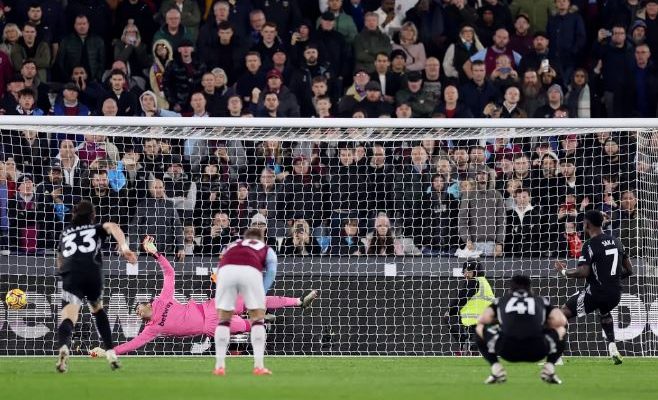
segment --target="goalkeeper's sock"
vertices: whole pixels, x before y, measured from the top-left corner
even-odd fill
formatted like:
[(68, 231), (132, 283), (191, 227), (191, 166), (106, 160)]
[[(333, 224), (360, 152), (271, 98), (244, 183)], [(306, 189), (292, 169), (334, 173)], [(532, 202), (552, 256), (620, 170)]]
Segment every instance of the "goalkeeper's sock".
[(97, 329), (103, 341), (106, 350), (110, 350), (114, 348), (111, 329), (108, 317), (104, 309), (100, 309), (100, 310), (92, 314), (94, 315)]
[(69, 318), (62, 320), (58, 328), (58, 349), (65, 345), (69, 348), (71, 347), (71, 340), (73, 332), (74, 326), (73, 322)]
[(225, 358), (227, 353), (230, 337), (230, 321), (221, 321), (215, 330), (215, 342), (216, 360), (215, 369), (225, 368)]
[(264, 357), (266, 337), (266, 333), (263, 320), (252, 321), (251, 336), (251, 342), (253, 351), (254, 359), (254, 368), (264, 368)]
[(475, 335), (476, 337), (476, 342), (478, 349), (482, 355), (484, 359), (490, 363), (490, 365), (493, 365), (498, 363), (498, 358), (496, 353), (493, 353), (489, 352), (487, 345), (484, 341), (479, 335)]
[(615, 341), (614, 325), (614, 321), (610, 312), (600, 316), (600, 322), (608, 343), (614, 343)]

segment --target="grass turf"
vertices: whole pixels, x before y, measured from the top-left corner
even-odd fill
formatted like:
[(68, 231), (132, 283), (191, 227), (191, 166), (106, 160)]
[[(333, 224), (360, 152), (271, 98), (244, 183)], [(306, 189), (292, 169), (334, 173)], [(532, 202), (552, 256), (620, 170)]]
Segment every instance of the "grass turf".
[(85, 358), (72, 358), (69, 373), (61, 375), (54, 371), (55, 358), (0, 358), (0, 393), (5, 397), (32, 399), (91, 399), (98, 400), (159, 399), (196, 399), (321, 400), (356, 399), (360, 400), (481, 399), (563, 400), (648, 399), (658, 399), (658, 359), (627, 358), (622, 366), (615, 366), (607, 359), (570, 358), (558, 371), (565, 384), (559, 386), (549, 386), (538, 379), (540, 367), (532, 364), (507, 365), (508, 383), (487, 387), (481, 383), (489, 371), (484, 361), (476, 358), (284, 358), (268, 357), (265, 362), (275, 375), (264, 377), (251, 376), (251, 358), (227, 358), (227, 377), (214, 377), (210, 372), (215, 360), (210, 357), (182, 358), (122, 358), (122, 370), (111, 372), (105, 361)]

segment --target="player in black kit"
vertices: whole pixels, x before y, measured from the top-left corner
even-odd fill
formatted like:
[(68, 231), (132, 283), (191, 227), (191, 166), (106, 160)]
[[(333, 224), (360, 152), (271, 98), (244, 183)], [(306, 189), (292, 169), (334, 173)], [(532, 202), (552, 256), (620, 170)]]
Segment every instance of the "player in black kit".
[(613, 319), (610, 312), (618, 305), (621, 297), (621, 279), (633, 275), (632, 266), (619, 239), (602, 232), (603, 215), (600, 211), (591, 210), (585, 213), (584, 222), (584, 229), (590, 238), (583, 246), (582, 254), (575, 269), (567, 269), (565, 263), (559, 261), (555, 263), (556, 269), (564, 276), (568, 278), (585, 278), (587, 283), (584, 289), (570, 298), (561, 309), (567, 318), (581, 317), (598, 309), (600, 322), (608, 342), (608, 350), (610, 356), (616, 365), (621, 364), (622, 359), (615, 342)]
[(530, 277), (517, 275), (511, 278), (508, 293), (494, 301), (480, 316), (476, 328), (476, 343), (482, 355), (491, 365), (491, 375), (485, 380), (485, 384), (502, 383), (507, 379), (506, 371), (499, 362), (498, 356), (510, 362), (535, 362), (546, 358), (540, 377), (543, 381), (553, 384), (562, 384), (555, 372), (555, 363), (564, 351), (567, 320), (561, 310), (551, 305), (548, 299), (532, 294)]
[[(58, 341), (59, 355), (56, 368), (60, 372), (66, 372), (68, 368), (69, 349), (74, 326), (79, 316), (80, 309), (85, 297), (95, 318), (96, 327), (107, 349), (113, 348), (110, 324), (102, 303), (103, 291), (103, 278), (102, 247), (104, 241), (108, 235), (112, 235), (117, 243), (119, 254), (129, 262), (136, 263), (136, 255), (128, 247), (123, 231), (114, 223), (108, 222), (101, 224), (95, 224), (95, 214), (94, 207), (89, 201), (82, 201), (73, 208), (70, 226), (62, 232), (57, 257), (57, 265), (62, 282), (62, 306), (60, 314), (61, 323), (58, 328)], [(120, 367), (115, 352), (111, 350), (105, 354), (112, 369)]]

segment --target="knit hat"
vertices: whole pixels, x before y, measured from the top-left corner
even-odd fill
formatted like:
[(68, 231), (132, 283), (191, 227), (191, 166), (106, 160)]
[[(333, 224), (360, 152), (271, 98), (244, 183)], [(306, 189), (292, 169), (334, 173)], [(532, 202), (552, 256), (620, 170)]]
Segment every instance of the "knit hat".
[(558, 84), (553, 84), (548, 88), (547, 93), (549, 93), (552, 91), (558, 91), (561, 97), (563, 97), (563, 91), (560, 85)]

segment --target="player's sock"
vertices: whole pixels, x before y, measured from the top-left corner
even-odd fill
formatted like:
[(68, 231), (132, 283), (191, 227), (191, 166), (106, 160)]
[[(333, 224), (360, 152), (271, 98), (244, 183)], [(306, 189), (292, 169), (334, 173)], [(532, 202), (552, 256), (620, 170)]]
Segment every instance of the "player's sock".
[(245, 332), (249, 332), (251, 328), (251, 325), (249, 321), (234, 315), (231, 320), (230, 325), (230, 333), (233, 334), (241, 333)]
[(69, 318), (62, 320), (58, 328), (58, 349), (65, 345), (69, 348), (71, 347), (71, 340), (73, 332), (74, 326), (73, 322)]
[(551, 353), (549, 353), (546, 359), (547, 362), (552, 364), (555, 365), (557, 364), (564, 351), (565, 347), (565, 340), (564, 339), (560, 340), (559, 340), (555, 343), (556, 347), (555, 351)]
[(266, 301), (266, 308), (270, 310), (278, 309), (288, 307), (296, 307), (301, 306), (302, 302), (300, 298), (285, 297), (277, 296), (267, 296)]
[(103, 341), (106, 350), (110, 350), (114, 348), (111, 329), (108, 317), (104, 309), (100, 309), (100, 310), (92, 314), (94, 315), (97, 329)]
[(229, 343), (230, 335), (230, 321), (221, 321), (215, 330), (215, 340), (216, 360), (215, 369), (221, 368), (225, 368), (225, 359), (227, 352)]
[(266, 333), (263, 320), (252, 321), (251, 336), (251, 341), (254, 357), (254, 368), (264, 368), (264, 357), (266, 337)]
[(614, 325), (614, 321), (610, 312), (600, 316), (600, 322), (603, 330), (606, 336), (606, 340), (610, 343), (615, 343)]
[(478, 349), (482, 355), (484, 359), (488, 361), (491, 365), (497, 364), (498, 362), (498, 358), (496, 354), (494, 353), (489, 352), (487, 345), (484, 341), (479, 335), (475, 335), (476, 337), (476, 342)]

